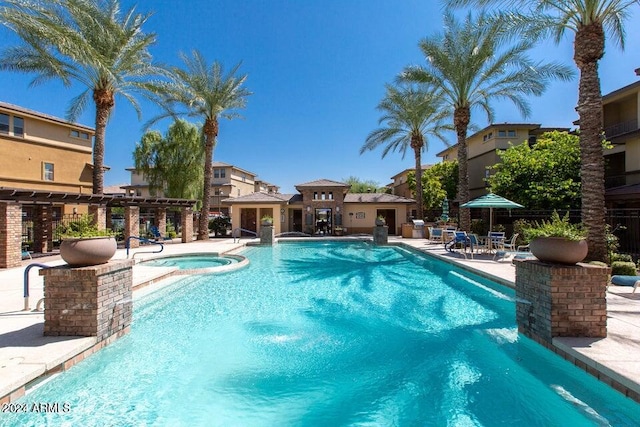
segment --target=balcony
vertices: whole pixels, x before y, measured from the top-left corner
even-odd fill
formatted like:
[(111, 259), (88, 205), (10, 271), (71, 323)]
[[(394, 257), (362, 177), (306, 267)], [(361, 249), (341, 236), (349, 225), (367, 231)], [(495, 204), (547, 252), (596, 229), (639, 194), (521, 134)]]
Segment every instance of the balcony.
[(616, 137), (638, 130), (638, 122), (637, 118), (632, 120), (616, 124), (609, 126), (604, 129), (607, 140), (610, 140)]

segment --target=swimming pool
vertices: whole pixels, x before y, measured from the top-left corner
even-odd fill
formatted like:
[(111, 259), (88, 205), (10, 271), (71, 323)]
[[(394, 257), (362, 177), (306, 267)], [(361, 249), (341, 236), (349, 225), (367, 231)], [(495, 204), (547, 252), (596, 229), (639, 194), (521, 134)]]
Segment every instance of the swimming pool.
[(86, 425), (442, 425), (477, 426), (508, 425), (531, 426), (637, 425), (640, 406), (540, 346), (517, 334), (513, 291), (433, 259), (395, 247), (374, 247), (365, 243), (326, 243), (282, 243), (272, 247), (252, 247), (244, 253), (252, 262), (245, 270), (218, 275), (188, 277), (135, 303), (133, 332), (25, 396), (18, 402), (68, 404), (69, 413), (0, 414), (0, 425), (40, 425), (48, 420), (51, 424)]

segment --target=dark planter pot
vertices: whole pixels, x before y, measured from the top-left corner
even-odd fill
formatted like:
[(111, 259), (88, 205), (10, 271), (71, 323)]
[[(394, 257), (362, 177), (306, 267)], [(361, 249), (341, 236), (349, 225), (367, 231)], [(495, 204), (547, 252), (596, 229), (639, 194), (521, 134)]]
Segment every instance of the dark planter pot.
[(537, 238), (530, 242), (530, 249), (533, 255), (542, 262), (572, 265), (584, 260), (588, 252), (588, 246), (586, 240), (582, 240), (576, 241), (558, 237), (545, 237), (541, 238)]
[(63, 260), (73, 267), (96, 265), (106, 263), (112, 258), (116, 251), (117, 247), (116, 239), (113, 237), (97, 237), (93, 238), (63, 239), (60, 248), (60, 254)]
[(380, 219), (376, 219), (375, 221), (375, 225), (378, 226), (383, 226), (387, 223), (385, 221)]

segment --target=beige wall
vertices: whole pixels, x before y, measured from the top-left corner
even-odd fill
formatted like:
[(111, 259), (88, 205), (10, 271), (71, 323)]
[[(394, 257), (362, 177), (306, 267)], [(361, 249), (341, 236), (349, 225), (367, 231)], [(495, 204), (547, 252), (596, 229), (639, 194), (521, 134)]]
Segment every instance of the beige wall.
[[(84, 128), (69, 124), (55, 123), (29, 115), (17, 113), (0, 108), (1, 113), (24, 118), (24, 137), (16, 137), (12, 135), (12, 127), (9, 135), (0, 134), (0, 186), (30, 189), (69, 192), (79, 192), (88, 194), (92, 193), (92, 143), (93, 133)], [(53, 181), (44, 180), (44, 162), (54, 164), (54, 174)], [(77, 129), (89, 134), (89, 140), (70, 137), (71, 129)]]
[[(371, 233), (374, 226), (378, 208), (387, 210), (394, 209), (395, 213), (396, 230), (394, 234), (401, 235), (401, 225), (407, 221), (407, 204), (373, 204), (346, 203), (344, 206), (343, 221), (343, 225), (347, 230), (347, 234), (358, 233)], [(364, 213), (364, 218), (358, 218), (358, 213)]]
[(270, 213), (274, 218), (273, 226), (276, 234), (280, 233), (284, 231), (288, 231), (288, 215), (286, 210), (284, 216), (284, 222), (281, 222), (281, 216), (280, 212), (281, 208), (285, 208), (285, 205), (277, 204), (253, 204), (244, 203), (232, 205), (231, 214), (232, 227), (233, 229), (241, 227), (241, 209), (256, 209), (257, 213), (256, 228), (256, 232), (260, 234), (261, 225), (260, 221), (262, 216), (266, 213)]

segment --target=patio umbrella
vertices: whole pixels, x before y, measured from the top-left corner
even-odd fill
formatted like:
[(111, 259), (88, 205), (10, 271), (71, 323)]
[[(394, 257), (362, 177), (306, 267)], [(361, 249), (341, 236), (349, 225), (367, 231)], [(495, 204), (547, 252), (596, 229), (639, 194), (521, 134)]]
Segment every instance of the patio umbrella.
[(492, 227), (493, 211), (494, 208), (504, 208), (508, 209), (519, 208), (523, 208), (524, 206), (500, 196), (493, 193), (489, 193), (465, 203), (460, 205), (460, 207), (467, 208), (490, 208), (490, 224), (489, 231), (492, 231)]
[(449, 203), (447, 198), (445, 197), (442, 203), (442, 212), (441, 219), (446, 222), (447, 221), (449, 220)]

